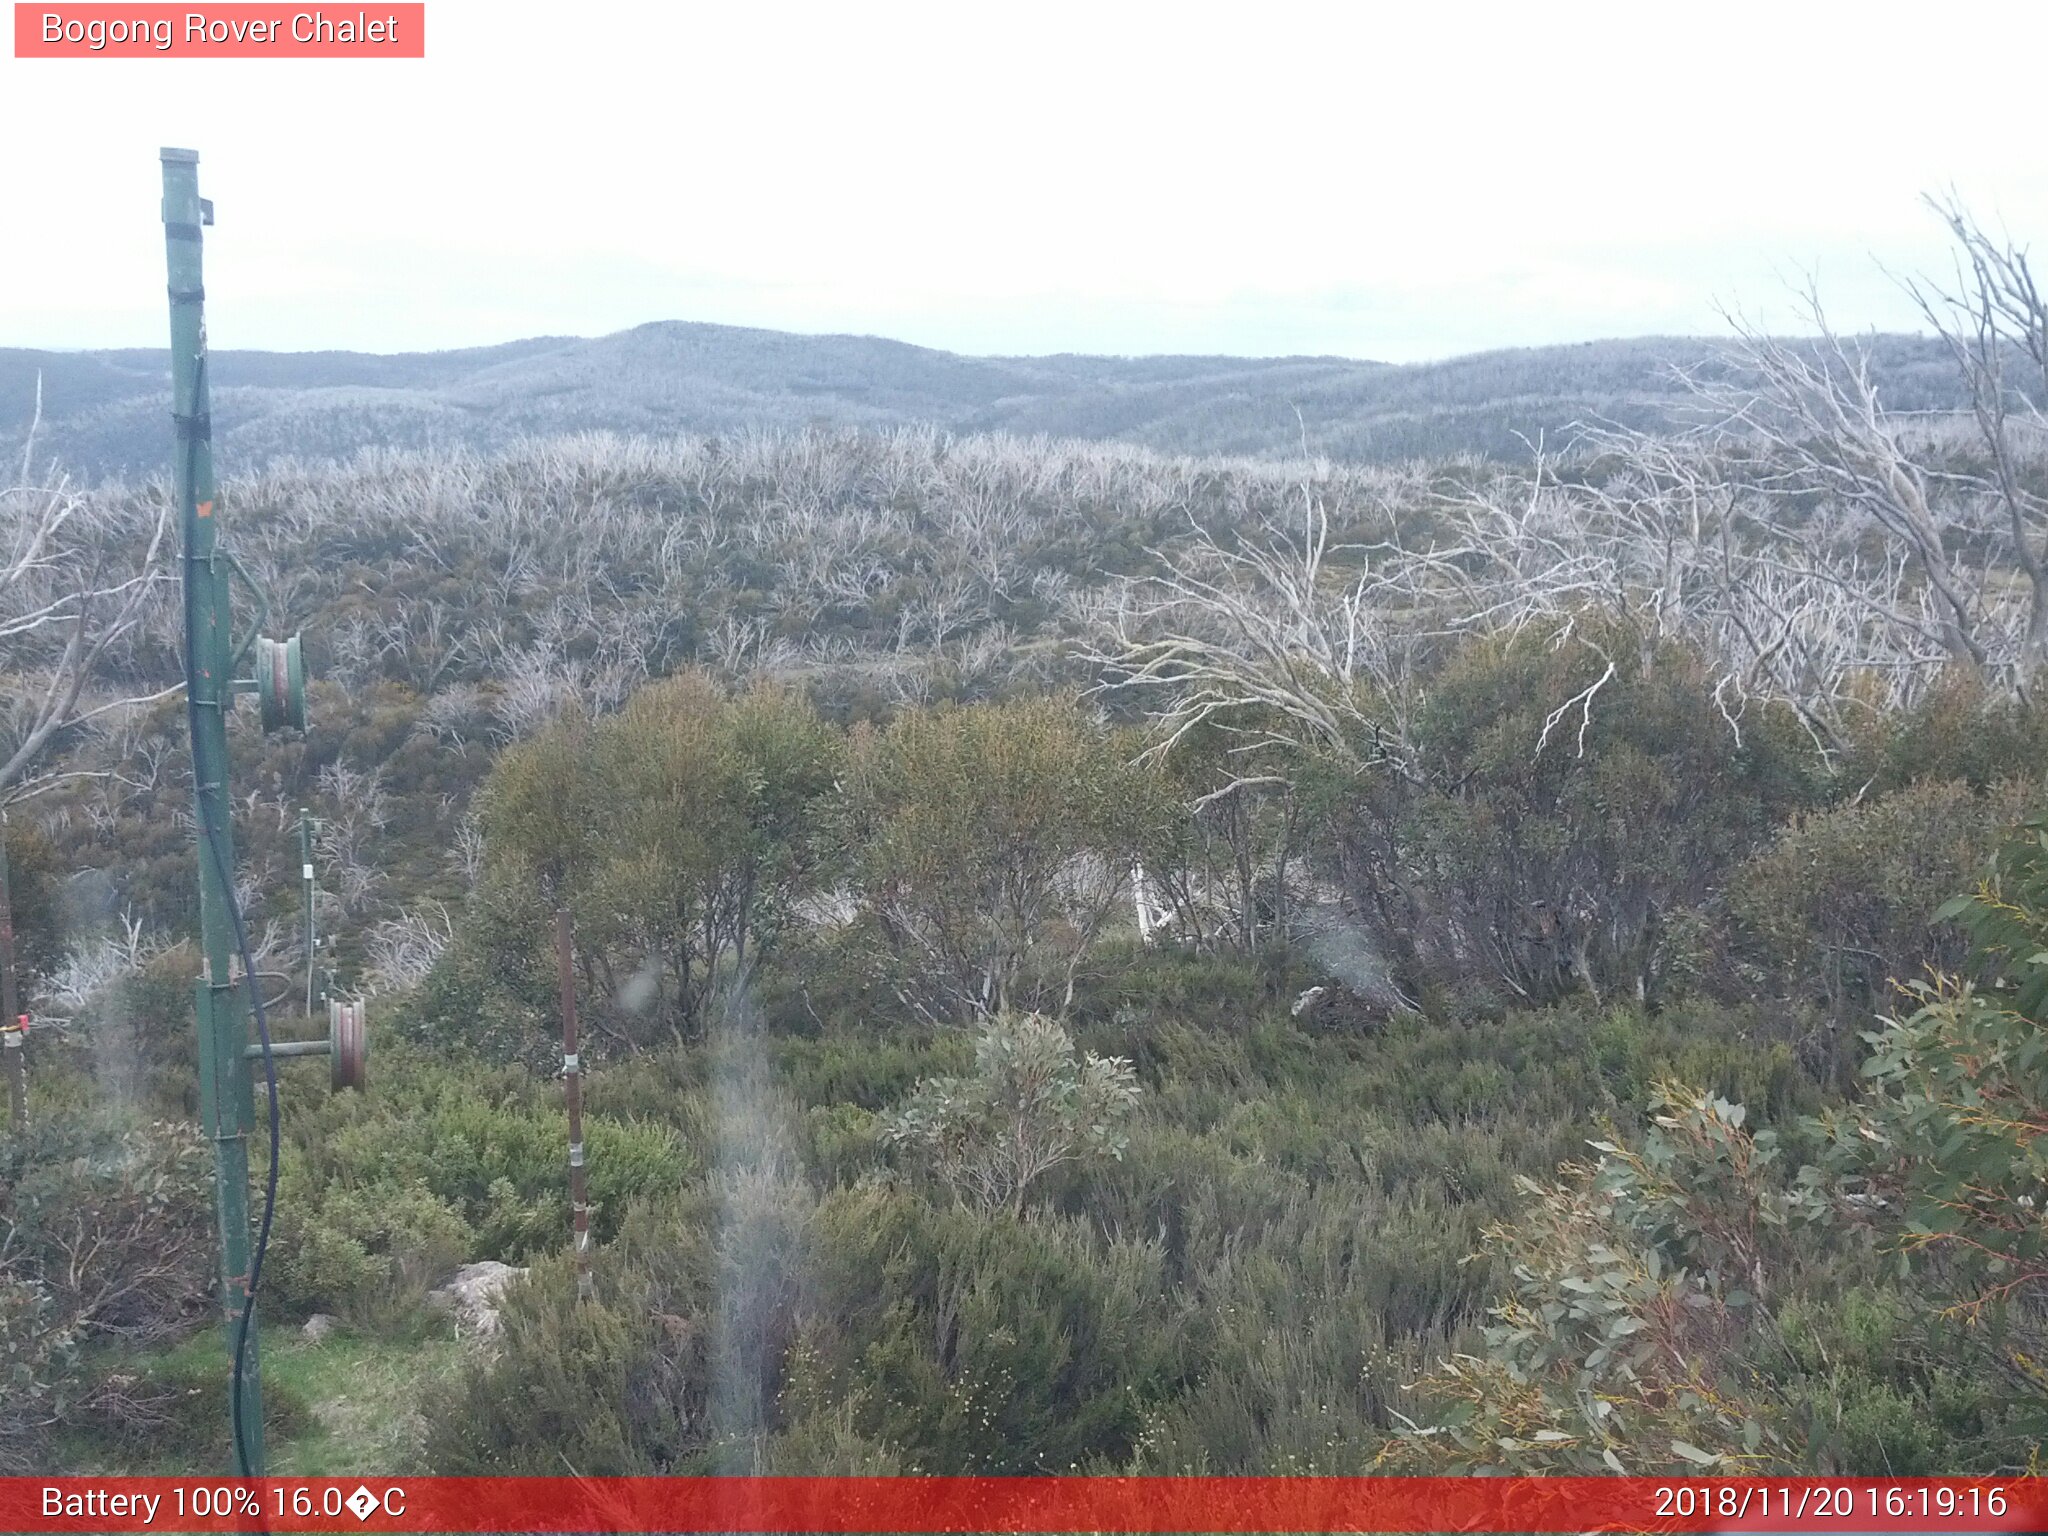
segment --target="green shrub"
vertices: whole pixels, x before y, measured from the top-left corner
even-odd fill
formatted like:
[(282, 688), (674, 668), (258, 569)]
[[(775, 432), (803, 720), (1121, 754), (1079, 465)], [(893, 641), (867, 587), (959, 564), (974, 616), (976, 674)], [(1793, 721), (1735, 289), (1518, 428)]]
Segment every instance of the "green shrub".
[(703, 1294), (709, 1282), (698, 1246), (676, 1241), (672, 1229), (632, 1253), (601, 1251), (596, 1260), (596, 1300), (578, 1303), (571, 1261), (559, 1256), (537, 1262), (527, 1282), (502, 1294), (500, 1348), (473, 1356), (455, 1381), (433, 1392), (424, 1407), (427, 1424), (426, 1462), (439, 1475), (648, 1475), (673, 1471), (702, 1436), (705, 1405)]
[[(733, 698), (702, 674), (685, 674), (643, 688), (613, 717), (560, 721), (501, 757), (480, 799), (492, 896), (471, 918), (492, 923), (471, 942), (518, 980), (514, 996), (530, 1010), (545, 1008), (534, 981), (553, 942), (546, 914), (558, 904), (575, 913), (580, 1004), (589, 1011), (592, 1053), (703, 1032), (714, 994), (772, 950), (799, 902), (818, 887), (837, 848), (833, 803), (841, 741), (798, 694), (767, 683)], [(433, 1007), (444, 1026), (459, 1029), (465, 991), (483, 1004), (493, 964), (445, 977)]]
[(387, 1328), (416, 1314), (427, 1290), (442, 1281), (476, 1249), (476, 1236), (469, 1223), (422, 1185), (381, 1182), (361, 1188), (330, 1184), (315, 1192), (296, 1180), (281, 1196), (266, 1274), (274, 1274), (278, 1301), (292, 1313), (329, 1312), (362, 1327)]
[(59, 964), (68, 938), (59, 885), (65, 872), (64, 858), (53, 838), (25, 817), (0, 822), (0, 840), (4, 845), (14, 936), (14, 951), (18, 985), (23, 996), (33, 996), (38, 982)]
[(1969, 944), (1961, 930), (1934, 921), (1935, 908), (1972, 881), (1986, 854), (2024, 811), (2036, 792), (2030, 782), (2013, 778), (1978, 791), (1957, 780), (1927, 780), (1877, 798), (1805, 816), (1783, 831), (1769, 849), (1750, 860), (1730, 883), (1729, 900), (1739, 945), (1757, 970), (1756, 983), (1820, 1001), (1837, 1017), (1863, 1017), (1884, 1004), (1889, 982), (1959, 967)]
[(771, 1150), (743, 1165), (722, 1171), (714, 1185), (713, 1293), (706, 1304), (708, 1398), (704, 1471), (746, 1472), (758, 1464), (768, 1438), (788, 1411), (781, 1401), (794, 1343), (799, 1333), (802, 1289), (814, 1255), (817, 1198), (801, 1176)]
[(1136, 744), (1094, 726), (1072, 702), (1043, 698), (1005, 704), (906, 712), (881, 732), (856, 727), (848, 750), (848, 835), (861, 851), (856, 873), (863, 894), (913, 988), (930, 992), (933, 1008), (968, 1014), (1006, 1009), (1063, 1011), (1072, 1001), (1080, 967), (1127, 897), (1131, 864), (1159, 827), (1178, 818), (1162, 779), (1132, 765)]
[(0, 1138), (0, 1272), (39, 1290), (53, 1309), (54, 1326), (83, 1338), (110, 1337), (143, 1343), (174, 1337), (208, 1309), (214, 1282), (211, 1158), (193, 1126), (168, 1122), (131, 1124), (105, 1115), (93, 1119), (39, 1122), (28, 1131)]
[(429, 1461), (436, 1471), (453, 1474), (559, 1474), (566, 1465), (584, 1476), (752, 1470), (780, 1423), (780, 1401), (808, 1247), (813, 1199), (773, 1164), (731, 1177), (719, 1192), (701, 1191), (682, 1202), (637, 1204), (616, 1241), (597, 1249), (594, 1265), (595, 1302), (578, 1305), (570, 1265), (562, 1255), (536, 1261), (529, 1283), (507, 1293), (498, 1350), (472, 1363), (430, 1411)]
[[(119, 1355), (94, 1361), (88, 1390), (75, 1409), (71, 1430), (89, 1426), (94, 1452), (111, 1453), (136, 1469), (182, 1465), (229, 1465), (233, 1449), (220, 1334), (209, 1329), (168, 1353), (152, 1355)], [(306, 1430), (311, 1416), (302, 1396), (273, 1373), (264, 1380), (264, 1428), (270, 1443), (291, 1439)]]
[(825, 1188), (848, 1185), (881, 1166), (883, 1145), (882, 1120), (876, 1113), (851, 1104), (812, 1107), (804, 1115), (802, 1136), (807, 1167)]
[(911, 1193), (872, 1188), (832, 1193), (819, 1206), (787, 1391), (793, 1406), (850, 1403), (860, 1437), (901, 1457), (906, 1470), (924, 1473), (1067, 1472), (1120, 1464), (1129, 1457), (1148, 1409), (1172, 1389), (1183, 1310), (1166, 1289), (1157, 1241), (1104, 1237), (1089, 1223), (1045, 1216), (1020, 1222), (955, 1207), (934, 1207)]
[(209, 1160), (198, 1134), (187, 1125), (131, 1123), (104, 1115), (39, 1121), (27, 1132), (0, 1137), (0, 1472), (19, 1474), (48, 1469), (57, 1432), (91, 1422), (113, 1426), (154, 1423), (170, 1399), (99, 1363), (112, 1346), (161, 1346), (213, 1313), (215, 1265)]
[(1968, 1324), (1935, 1317), (1919, 1298), (1897, 1287), (1895, 1276), (1857, 1279), (1852, 1271), (1828, 1277), (1834, 1283), (1788, 1299), (1778, 1310), (1779, 1348), (1758, 1351), (1757, 1367), (1775, 1386), (1791, 1436), (1803, 1444), (1806, 1468), (1819, 1475), (1936, 1476), (2022, 1465), (2031, 1441), (2022, 1410), (1983, 1374)]
[(762, 1475), (823, 1477), (902, 1476), (905, 1467), (898, 1453), (865, 1437), (856, 1426), (856, 1404), (838, 1403), (803, 1414), (765, 1445)]
[(73, 1417), (86, 1383), (77, 1357), (82, 1325), (63, 1311), (39, 1279), (0, 1270), (0, 1475), (19, 1476), (45, 1469), (53, 1430)]
[(1943, 908), (1975, 941), (1974, 959), (1987, 975), (1979, 987), (1942, 976), (1909, 989), (1921, 1006), (1866, 1035), (1872, 1049), (1863, 1069), (1870, 1091), (1829, 1123), (1831, 1164), (1850, 1214), (1875, 1229), (1900, 1256), (1940, 1317), (1968, 1322), (1950, 1356), (1976, 1362), (1981, 1374), (2003, 1378), (2024, 1426), (2037, 1440), (2048, 1430), (2048, 1222), (2048, 891), (2048, 816), (2036, 815), (2005, 843), (1976, 894), (1954, 899)]
[[(569, 1228), (567, 1181), (568, 1130), (558, 1085), (534, 1081), (515, 1068), (469, 1071), (423, 1054), (390, 1065), (391, 1082), (370, 1092), (294, 1106), (291, 1129), (312, 1184), (332, 1183), (364, 1191), (422, 1189), (453, 1211), (474, 1233), (473, 1257), (518, 1260), (567, 1240)], [(595, 1233), (608, 1239), (634, 1196), (673, 1194), (693, 1166), (676, 1132), (666, 1125), (589, 1115), (585, 1119), (586, 1168)]]
[(1907, 712), (1872, 717), (1854, 761), (1843, 764), (1842, 780), (1855, 786), (1867, 783), (1880, 795), (1921, 783), (1958, 782), (1980, 792), (2014, 778), (2039, 777), (2048, 756), (2048, 710), (1995, 692), (1984, 680), (1952, 668)]
[(1664, 1090), (1656, 1119), (1639, 1150), (1603, 1140), (1598, 1165), (1570, 1167), (1557, 1185), (1523, 1182), (1529, 1201), (1516, 1220), (1488, 1232), (1509, 1270), (1509, 1293), (1484, 1331), (1484, 1353), (1445, 1360), (1424, 1385), (1439, 1404), (1430, 1423), (1412, 1428), (1388, 1448), (1394, 1466), (1527, 1473), (1762, 1471), (1788, 1467), (1783, 1432), (1746, 1359), (1767, 1290), (1787, 1284), (1801, 1262), (1789, 1237), (1795, 1225), (1826, 1221), (1828, 1210), (1809, 1185), (1786, 1186), (1772, 1130), (1749, 1131), (1742, 1106), (1673, 1086)]
[(1440, 1346), (1492, 1279), (1485, 1268), (1464, 1263), (1478, 1226), (1439, 1199), (1388, 1200), (1367, 1189), (1294, 1191), (1246, 1227), (1221, 1227), (1209, 1211), (1191, 1210), (1187, 1246), (1200, 1255), (1186, 1280), (1185, 1385), (1150, 1410), (1134, 1450), (1134, 1470), (1158, 1474), (1330, 1474), (1362, 1471), (1387, 1438), (1402, 1384), (1413, 1379), (1427, 1349)]
[(1670, 920), (1714, 895), (1742, 855), (1765, 842), (1780, 819), (1821, 794), (1817, 760), (1789, 712), (1761, 708), (1733, 727), (1716, 702), (1714, 674), (1694, 654), (1613, 623), (1587, 618), (1562, 642), (1532, 635), (1467, 642), (1433, 676), (1413, 725), (1415, 756), (1429, 771), (1421, 781), (1319, 773), (1310, 784), (1309, 816), (1322, 828), (1316, 857), (1345, 887), (1366, 948), (1405, 974), (1411, 995), (1442, 989), (1476, 1003), (1485, 987), (1501, 999), (1543, 1003), (1578, 990), (1656, 1001), (1682, 957), (1672, 949)]
[(193, 945), (180, 943), (149, 957), (143, 964), (99, 988), (61, 1034), (55, 1030), (31, 1033), (28, 1048), (32, 1095), (47, 1096), (38, 1122), (55, 1114), (101, 1120), (112, 1110), (167, 1119), (198, 1119), (198, 1050), (193, 998), (200, 965)]
[(1123, 1127), (1140, 1093), (1128, 1060), (1077, 1054), (1065, 1030), (1042, 1015), (998, 1016), (988, 1019), (976, 1033), (974, 1070), (968, 1075), (925, 1079), (902, 1107), (884, 1117), (881, 1134), (886, 1145), (907, 1149), (956, 1194), (984, 1209), (1021, 1214), (1030, 1187), (1046, 1174), (1071, 1162), (1121, 1157), (1127, 1138)]
[(1633, 1111), (1649, 1104), (1660, 1081), (1681, 1081), (1745, 1106), (1767, 1123), (1789, 1126), (1799, 1115), (1816, 1111), (1822, 1103), (1819, 1080), (1826, 1066), (1813, 1070), (1811, 1044), (1822, 1028), (1807, 1012), (1782, 1005), (1717, 1003), (1701, 996), (1672, 1001), (1650, 1017), (1631, 1009), (1611, 1009), (1591, 1022), (1591, 1045), (1615, 1107)]
[(414, 1007), (400, 1025), (407, 1036), (439, 1052), (472, 1054), (492, 1062), (520, 1063), (537, 1072), (560, 1059), (559, 983), (551, 950), (537, 938), (547, 931), (550, 915), (540, 892), (526, 879), (487, 872), (465, 905), (462, 921), (418, 993)]
[(812, 1040), (769, 1040), (766, 1045), (780, 1085), (799, 1103), (807, 1105), (850, 1104), (877, 1111), (901, 1100), (924, 1077), (963, 1070), (971, 1059), (972, 1043), (964, 1034), (949, 1029), (929, 1039), (929, 1031), (879, 1033), (864, 1029)]

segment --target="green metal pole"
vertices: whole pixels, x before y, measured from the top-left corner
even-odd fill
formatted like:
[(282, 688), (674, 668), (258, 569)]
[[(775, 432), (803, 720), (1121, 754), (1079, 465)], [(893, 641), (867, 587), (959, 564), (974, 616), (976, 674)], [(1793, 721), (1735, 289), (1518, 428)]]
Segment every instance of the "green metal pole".
[(305, 920), (306, 993), (305, 1009), (309, 1019), (313, 1014), (315, 994), (316, 945), (314, 871), (312, 846), (313, 820), (308, 809), (302, 808), (299, 828)]
[[(232, 1365), (237, 1329), (247, 1294), (251, 1246), (247, 1142), (253, 1117), (245, 998), (231, 966), (235, 946), (228, 901), (233, 859), (228, 771), (227, 715), (234, 698), (229, 564), (216, 554), (216, 484), (212, 465), (202, 277), (202, 226), (211, 222), (211, 207), (197, 195), (197, 152), (170, 148), (160, 151), (170, 306), (176, 489), (180, 504), (188, 701), (193, 735), (203, 973), (196, 989), (202, 1119), (214, 1149), (220, 1254), (220, 1296)], [(261, 1393), (255, 1322), (252, 1316), (239, 1381), (243, 1455), (234, 1469), (258, 1476), (263, 1470)]]

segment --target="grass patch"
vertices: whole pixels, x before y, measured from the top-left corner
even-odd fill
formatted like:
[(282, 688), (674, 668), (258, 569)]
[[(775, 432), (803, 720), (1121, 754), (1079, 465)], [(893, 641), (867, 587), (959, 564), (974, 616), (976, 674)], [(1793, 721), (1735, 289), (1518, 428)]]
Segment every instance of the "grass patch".
[(316, 1344), (297, 1335), (280, 1340), (266, 1351), (266, 1382), (276, 1381), (306, 1405), (300, 1432), (278, 1442), (270, 1457), (273, 1474), (311, 1477), (411, 1473), (423, 1470), (420, 1454), (425, 1426), (417, 1406), (428, 1385), (453, 1375), (467, 1347), (448, 1335), (396, 1339), (372, 1338), (336, 1333)]
[[(267, 1472), (271, 1475), (316, 1477), (418, 1473), (425, 1425), (416, 1406), (428, 1385), (453, 1374), (466, 1348), (451, 1336), (373, 1338), (337, 1332), (316, 1343), (280, 1326), (262, 1338)], [(104, 1371), (131, 1384), (125, 1390), (141, 1407), (133, 1424), (80, 1426), (59, 1439), (61, 1467), (73, 1473), (111, 1475), (183, 1475), (232, 1465), (232, 1445), (228, 1421), (226, 1350), (219, 1332), (208, 1328), (161, 1352), (108, 1357)]]

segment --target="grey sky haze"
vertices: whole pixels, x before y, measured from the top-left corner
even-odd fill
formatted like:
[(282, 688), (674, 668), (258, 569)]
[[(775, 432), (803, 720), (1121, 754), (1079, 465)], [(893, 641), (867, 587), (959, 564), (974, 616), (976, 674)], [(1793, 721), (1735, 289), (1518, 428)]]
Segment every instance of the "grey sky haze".
[(1788, 315), (1786, 282), (1813, 270), (1838, 325), (1910, 328), (1913, 312), (1881, 270), (1945, 266), (1945, 239), (1919, 194), (1951, 185), (1991, 224), (2048, 239), (2048, 139), (2016, 61), (2042, 57), (2048, 12), (2041, 4), (1390, 5), (701, 5), (428, 0), (428, 58), (418, 61), (0, 60), (1, 346), (162, 346), (165, 333), (156, 149), (193, 146), (220, 218), (208, 245), (209, 320), (216, 346), (414, 350), (609, 331), (660, 318), (880, 335), (972, 353), (1322, 353), (1401, 360), (1612, 335), (1719, 331), (1718, 302), (1773, 323)]

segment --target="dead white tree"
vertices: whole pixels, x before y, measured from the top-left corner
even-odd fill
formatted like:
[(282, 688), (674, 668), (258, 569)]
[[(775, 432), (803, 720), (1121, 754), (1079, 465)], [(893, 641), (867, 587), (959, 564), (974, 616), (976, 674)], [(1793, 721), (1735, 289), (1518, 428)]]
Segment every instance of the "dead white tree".
[(60, 1029), (80, 1016), (108, 986), (138, 971), (165, 946), (161, 939), (148, 933), (142, 920), (125, 909), (119, 919), (122, 932), (117, 937), (104, 935), (69, 950), (43, 988), (39, 1012)]
[(1959, 247), (1951, 286), (1908, 280), (1906, 287), (1955, 360), (1987, 465), (1949, 470), (1950, 475), (2002, 512), (2010, 556), (2028, 588), (2023, 632), (2013, 664), (2015, 689), (2028, 695), (2048, 649), (2048, 495), (2044, 495), (2044, 470), (2048, 470), (2048, 306), (2031, 271), (2028, 252), (2007, 238), (1993, 239), (1952, 194), (1926, 200), (1949, 229)]
[(0, 714), (0, 802), (31, 792), (36, 761), (59, 733), (82, 722), (177, 691), (105, 687), (107, 663), (139, 627), (166, 575), (159, 562), (169, 521), (169, 501), (160, 499), (152, 515), (118, 498), (86, 496), (61, 479), (38, 483), (32, 454), (42, 411), (39, 379), (36, 406), (16, 483), (0, 490), (0, 656), (5, 656)]
[(367, 964), (372, 993), (404, 992), (424, 983), (453, 939), (453, 919), (443, 904), (431, 901), (416, 909), (405, 909), (372, 929), (367, 940)]
[(1100, 612), (1107, 633), (1083, 653), (1103, 672), (1098, 692), (1142, 696), (1157, 729), (1153, 752), (1163, 754), (1190, 733), (1210, 724), (1237, 737), (1243, 755), (1271, 746), (1287, 753), (1311, 745), (1358, 767), (1386, 764), (1404, 772), (1407, 746), (1404, 713), (1406, 655), (1382, 599), (1396, 579), (1361, 558), (1354, 573), (1331, 568), (1328, 509), (1304, 482), (1300, 527), (1288, 529), (1270, 515), (1222, 539), (1191, 517), (1187, 543), (1151, 552), (1159, 570), (1120, 583), (1119, 601)]
[[(1952, 662), (1979, 676), (1998, 666), (1996, 594), (1988, 591), (1983, 500), (1928, 453), (1926, 423), (1883, 405), (1866, 350), (1846, 342), (1832, 329), (1815, 293), (1803, 301), (1815, 340), (1795, 343), (1772, 337), (1736, 318), (1732, 368), (1725, 375), (1693, 374), (1695, 394), (1718, 418), (1717, 435), (1753, 488), (1785, 505), (1816, 506), (1823, 517), (1846, 518), (1851, 533), (1858, 522), (1878, 532), (1905, 561), (1916, 588), (1928, 594), (1932, 633)], [(1918, 615), (1900, 612), (1898, 622), (1910, 626)]]
[(1931, 591), (1914, 581), (1905, 552), (1890, 544), (1869, 550), (1864, 521), (1838, 507), (1818, 507), (1797, 521), (1780, 516), (1778, 502), (1743, 480), (1751, 444), (1731, 454), (1718, 424), (1702, 433), (1658, 434), (1607, 428), (1584, 431), (1573, 444), (1574, 478), (1545, 490), (1540, 457), (1533, 482), (1514, 477), (1468, 492), (1447, 510), (1464, 537), (1449, 561), (1433, 550), (1431, 575), (1461, 628), (1518, 629), (1540, 619), (1559, 629), (1587, 607), (1624, 616), (1645, 643), (1681, 639), (1718, 669), (1715, 699), (1738, 737), (1745, 702), (1757, 697), (1789, 704), (1824, 753), (1841, 749), (1854, 711), (1906, 703), (1947, 660)]
[(1715, 697), (1737, 732), (1744, 700), (1759, 696), (1788, 703), (1825, 753), (1843, 747), (1854, 714), (1909, 705), (1945, 669), (1960, 668), (1994, 688), (2029, 695), (2048, 643), (2048, 316), (2023, 248), (1988, 236), (1954, 200), (1930, 201), (1959, 242), (1954, 284), (1905, 283), (1957, 363), (1967, 414), (1897, 410), (1881, 396), (1869, 349), (1836, 334), (1814, 292), (1802, 295), (1810, 339), (1783, 340), (1731, 317), (1736, 339), (1725, 357), (1686, 372), (1698, 420), (1690, 430), (1657, 434), (1596, 428), (1574, 442), (1571, 479), (1547, 488), (1541, 453), (1533, 476), (1499, 478), (1447, 509), (1449, 538), (1426, 549), (1388, 549), (1459, 629), (1510, 630), (1583, 604), (1627, 615), (1645, 638), (1681, 637), (1722, 669)]
[(319, 820), (316, 841), (324, 865), (338, 886), (343, 910), (353, 915), (361, 910), (373, 891), (387, 879), (376, 858), (379, 837), (389, 821), (389, 806), (380, 768), (359, 769), (339, 760), (320, 770), (317, 782), (319, 793), (328, 803)]

